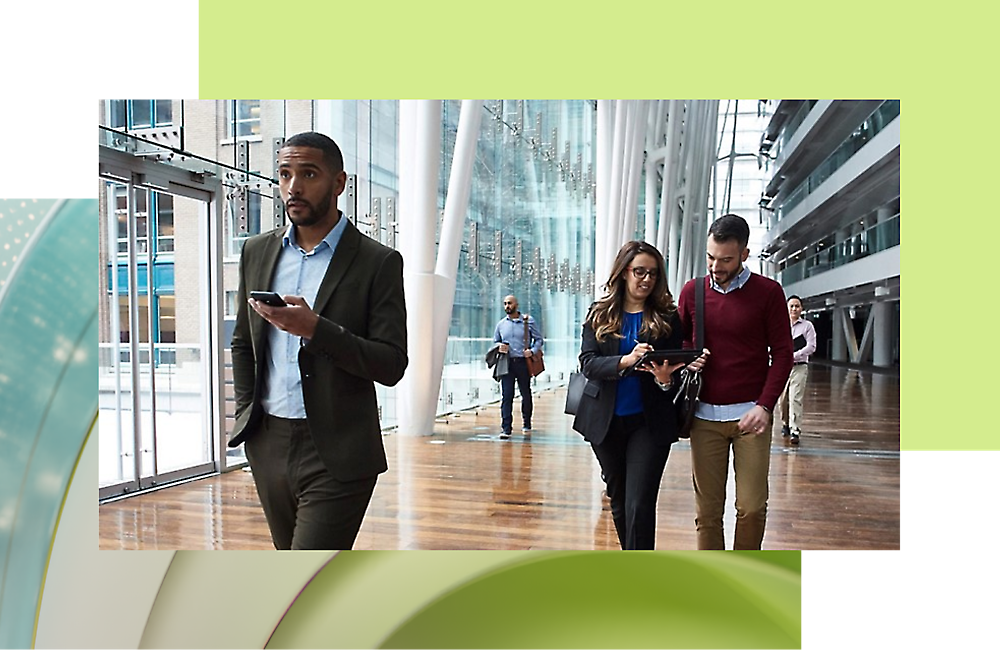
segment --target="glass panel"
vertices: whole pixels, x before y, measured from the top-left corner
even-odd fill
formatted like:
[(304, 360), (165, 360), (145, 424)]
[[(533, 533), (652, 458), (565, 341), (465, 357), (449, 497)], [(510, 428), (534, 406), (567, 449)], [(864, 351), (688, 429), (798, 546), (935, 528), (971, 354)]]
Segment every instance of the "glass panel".
[(112, 196), (115, 207), (110, 229), (106, 201), (100, 201), (100, 268), (109, 270), (99, 276), (101, 323), (99, 333), (99, 417), (98, 421), (99, 443), (99, 485), (103, 486), (134, 480), (134, 457), (131, 376), (128, 366), (128, 349), (121, 344), (127, 339), (127, 306), (126, 287), (118, 282), (118, 253), (127, 253), (127, 221), (121, 214), (127, 214), (127, 198), (123, 186), (101, 182), (102, 197)]
[[(146, 370), (155, 373), (156, 395), (156, 469), (160, 474), (208, 462), (212, 459), (211, 435), (205, 425), (206, 391), (204, 384), (203, 347), (201, 339), (201, 278), (206, 277), (205, 263), (171, 264), (173, 274), (158, 273), (154, 275), (154, 290), (157, 308), (153, 322), (155, 346), (153, 360)], [(198, 260), (200, 245), (201, 203), (187, 198), (172, 197), (174, 240), (177, 258)], [(161, 201), (165, 195), (157, 195)]]
[(132, 114), (131, 125), (131, 129), (145, 128), (151, 126), (151, 100), (130, 100)]
[(157, 126), (167, 126), (172, 124), (172, 100), (155, 100), (155, 121)]
[(109, 100), (109, 106), (108, 125), (114, 128), (127, 128), (127, 104), (126, 100)]
[(174, 252), (174, 220), (173, 209), (174, 197), (168, 194), (160, 193), (156, 193), (157, 237), (156, 248), (158, 252)]
[(898, 213), (887, 220), (859, 233), (836, 245), (831, 245), (828, 238), (815, 247), (820, 250), (810, 255), (800, 254), (789, 259), (786, 267), (781, 275), (781, 282), (787, 285), (849, 263), (875, 253), (900, 245), (900, 216)]
[[(168, 243), (193, 263), (174, 266), (172, 255), (158, 260), (148, 246), (136, 250), (136, 300), (132, 302), (129, 291), (128, 222), (127, 187), (108, 184), (115, 209), (109, 221), (106, 208), (102, 201), (101, 238), (107, 245), (102, 247), (101, 262), (107, 273), (101, 273), (102, 317), (100, 348), (100, 485), (105, 486), (135, 480), (135, 440), (132, 391), (139, 390), (141, 476), (148, 477), (208, 462), (212, 459), (211, 430), (205, 426), (205, 382), (201, 348), (201, 282), (206, 264), (197, 261), (201, 248), (200, 226), (203, 220), (198, 202), (143, 190), (135, 191), (135, 235), (145, 235), (148, 217), (138, 209), (155, 209), (160, 244)], [(138, 374), (133, 373), (131, 341), (138, 343)], [(135, 329), (130, 322), (133, 315), (137, 321)], [(109, 258), (107, 250), (117, 253)]]
[[(276, 225), (273, 217), (274, 205), (272, 196), (251, 191), (247, 194), (245, 223), (240, 222), (240, 202), (235, 194), (223, 203), (224, 238), (226, 245), (223, 267), (223, 288), (226, 299), (226, 307), (223, 338), (224, 354), (224, 392), (225, 432), (227, 436), (231, 434), (235, 421), (235, 404), (232, 383), (231, 351), (230, 346), (235, 320), (239, 274), (238, 265), (242, 246), (246, 239), (256, 233), (269, 231)], [(242, 445), (237, 448), (227, 450), (226, 465), (231, 466), (246, 462)]]

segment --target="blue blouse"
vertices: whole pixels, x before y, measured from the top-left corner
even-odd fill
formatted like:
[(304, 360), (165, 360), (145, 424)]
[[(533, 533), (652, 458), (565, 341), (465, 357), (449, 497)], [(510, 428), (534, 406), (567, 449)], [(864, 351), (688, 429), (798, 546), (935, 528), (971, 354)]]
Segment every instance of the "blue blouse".
[[(615, 408), (615, 415), (620, 416), (632, 415), (643, 412), (643, 406), (640, 380), (638, 374), (634, 372), (618, 381)], [(636, 313), (627, 313), (623, 314), (622, 332), (624, 338), (620, 340), (619, 353), (625, 355), (630, 354), (638, 342), (639, 331), (642, 323), (642, 312)]]

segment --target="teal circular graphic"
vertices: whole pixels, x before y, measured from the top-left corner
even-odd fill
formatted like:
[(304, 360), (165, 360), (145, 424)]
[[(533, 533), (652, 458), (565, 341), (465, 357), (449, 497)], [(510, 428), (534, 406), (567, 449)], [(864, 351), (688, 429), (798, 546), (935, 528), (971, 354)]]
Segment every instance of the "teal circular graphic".
[(73, 472), (97, 412), (97, 280), (95, 264), (98, 258), (97, 200), (49, 201), (46, 213), (38, 210), (45, 202), (0, 200), (0, 377), (0, 596), (0, 647), (31, 647), (42, 585), (61, 507)]

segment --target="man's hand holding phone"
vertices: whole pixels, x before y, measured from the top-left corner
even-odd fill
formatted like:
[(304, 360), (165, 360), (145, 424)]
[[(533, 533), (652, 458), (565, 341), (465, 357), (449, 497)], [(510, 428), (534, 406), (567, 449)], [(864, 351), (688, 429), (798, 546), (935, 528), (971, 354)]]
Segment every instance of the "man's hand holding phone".
[(276, 327), (293, 335), (308, 339), (313, 337), (319, 318), (302, 297), (290, 295), (280, 296), (274, 292), (262, 292), (252, 291), (248, 302), (259, 315)]

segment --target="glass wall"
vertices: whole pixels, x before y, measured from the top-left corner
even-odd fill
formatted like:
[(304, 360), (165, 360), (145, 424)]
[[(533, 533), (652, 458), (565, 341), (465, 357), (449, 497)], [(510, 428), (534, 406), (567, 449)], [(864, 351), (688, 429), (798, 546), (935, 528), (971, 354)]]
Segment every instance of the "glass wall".
[[(534, 380), (537, 387), (563, 384), (576, 366), (582, 320), (592, 299), (594, 197), (593, 171), (596, 104), (586, 101), (488, 100), (484, 105), (473, 170), (454, 304), (437, 413), (456, 411), (499, 399), (499, 389), (483, 359), (498, 321), (503, 317), (502, 298), (511, 293), (518, 297), (521, 310), (535, 318), (543, 330), (547, 371)], [(347, 173), (357, 175), (356, 207), (341, 206), (345, 213), (355, 212), (358, 229), (387, 245), (396, 247), (395, 202), (398, 198), (397, 154), (399, 109), (397, 100), (360, 100), (352, 101), (316, 101), (317, 118), (330, 124), (329, 133), (343, 149)], [(443, 105), (439, 210), (443, 212), (462, 102), (454, 100)], [(395, 390), (377, 385), (383, 428), (396, 424)]]
[[(592, 300), (594, 207), (593, 172), (596, 105), (583, 101), (495, 100), (486, 102), (477, 147), (469, 205), (438, 411), (444, 412), (499, 399), (499, 386), (482, 360), (491, 343), (496, 323), (503, 317), (502, 300), (508, 293), (517, 296), (521, 311), (534, 317), (542, 329), (547, 371), (534, 380), (538, 387), (567, 382), (569, 374), (576, 367), (582, 321)], [(457, 131), (460, 102), (445, 103), (442, 184), (447, 184)], [(442, 192), (438, 207), (444, 208)]]

